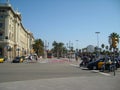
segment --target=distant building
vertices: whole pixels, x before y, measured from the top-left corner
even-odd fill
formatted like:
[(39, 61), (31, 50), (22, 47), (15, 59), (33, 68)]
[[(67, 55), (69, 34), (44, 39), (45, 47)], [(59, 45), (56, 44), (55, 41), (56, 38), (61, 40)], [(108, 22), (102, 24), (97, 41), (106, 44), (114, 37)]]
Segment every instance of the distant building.
[(20, 12), (16, 11), (14, 11), (11, 5), (12, 4), (6, 3), (0, 3), (0, 56), (6, 57), (5, 56), (11, 59), (17, 56), (20, 56), (25, 55), (31, 53), (32, 47), (32, 45), (34, 41), (34, 37), (32, 33), (26, 29), (24, 27), (21, 21), (22, 21), (22, 18)]

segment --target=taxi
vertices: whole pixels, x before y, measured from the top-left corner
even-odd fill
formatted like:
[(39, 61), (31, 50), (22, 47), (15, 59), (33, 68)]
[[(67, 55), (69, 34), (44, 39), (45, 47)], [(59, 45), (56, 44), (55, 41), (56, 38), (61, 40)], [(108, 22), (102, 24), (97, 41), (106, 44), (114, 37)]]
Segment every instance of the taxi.
[(3, 63), (4, 62), (4, 58), (2, 57), (0, 57), (0, 63)]
[(100, 70), (105, 63), (106, 62), (101, 61), (99, 62), (98, 63), (98, 69)]
[(24, 61), (23, 58), (18, 56), (17, 58), (16, 56), (12, 62), (15, 63), (22, 63)]

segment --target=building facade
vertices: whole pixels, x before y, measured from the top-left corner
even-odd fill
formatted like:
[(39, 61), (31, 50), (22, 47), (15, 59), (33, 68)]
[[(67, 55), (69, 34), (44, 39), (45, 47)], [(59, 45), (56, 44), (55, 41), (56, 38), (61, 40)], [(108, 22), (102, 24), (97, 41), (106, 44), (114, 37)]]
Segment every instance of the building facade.
[(21, 15), (18, 11), (14, 11), (11, 5), (12, 4), (6, 3), (0, 3), (0, 56), (10, 58), (8, 59), (12, 59), (17, 56), (23, 56), (31, 53), (32, 49), (32, 45), (34, 41), (34, 37), (32, 33), (29, 31), (25, 29), (22, 23), (22, 19)]

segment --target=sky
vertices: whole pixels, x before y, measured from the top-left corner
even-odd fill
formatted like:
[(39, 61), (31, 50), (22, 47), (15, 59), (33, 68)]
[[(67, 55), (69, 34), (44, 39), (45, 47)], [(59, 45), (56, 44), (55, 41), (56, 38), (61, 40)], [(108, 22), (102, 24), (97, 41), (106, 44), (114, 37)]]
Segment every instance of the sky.
[[(52, 45), (53, 41), (62, 42), (65, 44), (70, 42), (71, 44), (73, 43), (74, 48), (79, 48), (79, 49), (87, 47), (88, 45), (92, 45), (96, 46), (98, 41), (99, 41), (99, 46), (104, 43), (105, 45), (109, 45), (108, 41), (108, 37), (111, 33), (115, 32), (119, 34), (120, 36), (120, 0), (9, 0), (14, 9), (14, 10), (18, 10), (21, 13), (22, 17), (22, 22), (24, 27), (32, 32), (35, 38), (36, 39), (40, 38), (44, 41), (50, 42), (49, 43), (49, 48), (52, 48)], [(98, 35), (98, 40), (97, 38), (97, 34), (94, 32), (100, 32)], [(0, 0), (1, 2), (5, 2), (7, 0)]]

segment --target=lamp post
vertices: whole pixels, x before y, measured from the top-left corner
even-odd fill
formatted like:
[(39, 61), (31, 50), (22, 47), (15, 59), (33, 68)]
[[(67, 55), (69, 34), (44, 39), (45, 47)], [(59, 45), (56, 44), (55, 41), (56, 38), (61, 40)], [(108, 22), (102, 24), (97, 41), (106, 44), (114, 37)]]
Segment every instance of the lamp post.
[(97, 35), (97, 46), (99, 49), (99, 38), (98, 34), (100, 34), (100, 32), (95, 32)]
[(99, 48), (99, 36), (100, 32), (95, 32), (97, 36), (97, 47), (98, 55), (99, 57), (99, 51), (100, 53)]
[(72, 44), (70, 40), (68, 44), (67, 42), (67, 48), (69, 48), (69, 62), (71, 57), (72, 57), (71, 53), (73, 48), (73, 42)]
[(68, 44), (67, 42), (67, 49), (68, 47), (70, 51), (73, 47), (73, 42), (72, 44), (70, 40)]
[(80, 40), (76, 40), (76, 49), (78, 49), (78, 41)]
[(47, 58), (47, 49), (49, 46), (49, 41), (48, 43), (45, 39), (44, 46), (44, 58)]

